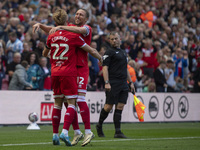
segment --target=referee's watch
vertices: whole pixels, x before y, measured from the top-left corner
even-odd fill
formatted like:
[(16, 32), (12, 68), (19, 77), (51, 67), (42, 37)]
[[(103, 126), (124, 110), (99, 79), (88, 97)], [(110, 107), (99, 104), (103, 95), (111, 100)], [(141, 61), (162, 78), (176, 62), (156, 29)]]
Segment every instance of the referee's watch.
[(105, 83), (106, 84), (110, 83), (109, 80), (106, 80)]

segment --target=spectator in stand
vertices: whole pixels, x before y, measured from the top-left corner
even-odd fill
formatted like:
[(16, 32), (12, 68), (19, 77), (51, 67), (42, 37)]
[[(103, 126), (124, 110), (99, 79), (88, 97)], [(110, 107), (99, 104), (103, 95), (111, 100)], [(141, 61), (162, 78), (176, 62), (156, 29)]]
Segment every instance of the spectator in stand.
[(154, 74), (154, 78), (156, 86), (156, 92), (167, 92), (167, 83), (166, 81), (164, 69), (166, 68), (166, 63), (165, 61), (161, 61), (159, 67), (155, 70)]
[[(200, 93), (200, 67), (198, 67), (194, 73), (193, 80), (194, 78), (194, 87), (192, 91), (192, 92), (196, 93)], [(199, 56), (197, 61), (200, 62), (200, 58)]]
[(111, 20), (111, 24), (110, 22), (107, 26), (107, 29), (110, 31), (115, 31), (117, 27), (117, 19), (116, 14), (112, 14), (110, 18)]
[(5, 48), (6, 50), (5, 42), (2, 40), (0, 40), (0, 55), (1, 63), (2, 61), (4, 68), (7, 64), (7, 58), (5, 54)]
[(14, 53), (13, 60), (11, 63), (6, 66), (6, 74), (8, 74), (9, 78), (9, 82), (10, 82), (12, 77), (15, 70), (16, 65), (20, 63), (21, 61), (21, 54), (19, 52), (15, 52), (17, 53)]
[(165, 48), (163, 47), (167, 46), (168, 38), (167, 34), (164, 32), (163, 34), (162, 32), (160, 39), (159, 40), (161, 44), (161, 48)]
[[(130, 34), (132, 35), (127, 36), (129, 37), (127, 41), (127, 47), (125, 48), (126, 47), (122, 48), (125, 49), (128, 55), (133, 48), (133, 44), (134, 46), (135, 39), (134, 35)], [(126, 41), (125, 41), (123, 45), (124, 47), (124, 45)], [(136, 51), (136, 55), (137, 57), (137, 53)]]
[(112, 15), (113, 11), (113, 10), (115, 7), (115, 0), (110, 0), (107, 5), (108, 12), (107, 10), (108, 14), (108, 18), (109, 17)]
[(1, 42), (0, 45), (0, 91), (2, 87), (2, 81), (4, 77), (5, 79), (5, 72), (3, 62), (3, 54), (4, 56), (3, 52), (4, 54), (3, 50), (3, 46)]
[(9, 40), (6, 45), (6, 53), (8, 57), (8, 64), (12, 62), (13, 58), (13, 54), (16, 52), (22, 53), (23, 47), (23, 43), (17, 38), (17, 34), (15, 32), (11, 32), (10, 34), (9, 32)]
[(145, 43), (143, 49), (142, 47), (143, 57), (142, 59), (147, 63), (147, 66), (143, 67), (144, 74), (150, 77), (151, 78), (153, 78), (154, 66), (155, 65), (154, 62), (155, 64), (156, 51), (153, 47), (152, 44), (152, 40), (148, 38), (148, 39), (145, 40)]
[(181, 77), (177, 76), (176, 78), (175, 76), (176, 86), (175, 90), (178, 92), (185, 92), (186, 91), (186, 87), (184, 85), (184, 81)]
[(22, 16), (24, 16), (24, 19), (21, 24), (25, 27), (25, 33), (29, 30), (30, 26), (30, 14), (28, 13), (26, 13)]
[(181, 48), (177, 48), (175, 53), (173, 57), (173, 59), (175, 63), (175, 71), (174, 76), (176, 77), (178, 76), (182, 78), (183, 80), (184, 76), (184, 68), (188, 67), (188, 62), (187, 58), (188, 59), (187, 55), (184, 55), (183, 57), (183, 52)]
[(143, 52), (141, 51), (139, 51), (135, 60), (137, 62), (138, 66), (142, 71), (143, 73), (143, 67), (147, 66), (147, 63), (142, 59), (143, 57)]
[(2, 16), (0, 18), (0, 39), (1, 39), (6, 42), (8, 41), (8, 32), (4, 30), (7, 28), (7, 21), (8, 19), (6, 17)]
[(50, 91), (51, 89), (51, 68), (48, 68), (47, 65), (47, 58), (45, 57), (40, 57), (40, 58), (39, 62), (40, 60), (41, 73), (41, 77), (39, 81), (39, 90)]
[(29, 0), (29, 4), (28, 5), (32, 7), (33, 9), (34, 7), (34, 14), (38, 15), (39, 14), (39, 10), (40, 6), (41, 5), (39, 0)]
[(54, 26), (55, 24), (55, 23), (52, 16), (54, 15), (51, 13), (48, 15), (47, 22), (46, 26), (47, 25), (50, 26)]
[(17, 31), (19, 32), (21, 36), (20, 35), (19, 40), (23, 42), (25, 37), (25, 27), (23, 25), (19, 24), (17, 27)]
[(174, 62), (173, 61), (169, 59), (168, 61), (167, 59), (167, 64), (165, 70), (165, 76), (168, 87), (167, 85), (167, 92), (175, 92), (176, 84), (176, 82), (174, 78)]
[(188, 52), (185, 50), (183, 50), (183, 57), (186, 61), (187, 62), (187, 66), (183, 67), (183, 75), (184, 85), (186, 88), (187, 90), (188, 84), (189, 70), (188, 65), (189, 67), (188, 63), (189, 65)]
[(38, 90), (39, 88), (39, 83), (41, 76), (41, 69), (39, 65), (39, 58), (37, 54), (38, 53), (32, 52), (31, 51), (27, 57), (27, 61), (30, 66), (28, 70), (27, 71), (28, 76), (27, 81), (31, 84), (33, 88), (31, 89), (35, 90)]
[(152, 80), (147, 80), (146, 83), (147, 83), (145, 87), (144, 85), (142, 92), (156, 92), (156, 87), (155, 82), (151, 81)]
[(130, 74), (132, 82), (135, 83), (136, 81), (136, 73), (134, 67), (135, 69), (135, 61), (134, 60), (130, 60), (127, 65), (127, 68)]
[[(29, 38), (28, 36), (26, 41), (31, 43), (32, 46), (31, 49), (34, 50), (36, 49), (38, 41), (39, 41), (39, 34), (37, 33), (30, 33), (30, 37)], [(27, 33), (26, 32), (26, 34), (27, 34)], [(30, 41), (27, 41), (28, 40)]]
[(23, 42), (23, 51), (21, 55), (22, 57), (23, 58), (20, 60), (24, 61), (22, 60), (26, 60), (26, 58), (31, 51), (30, 46), (28, 42)]
[(29, 66), (27, 61), (22, 61), (20, 65), (19, 63), (16, 67), (16, 69), (14, 73), (8, 89), (11, 90), (17, 90), (32, 89), (32, 85), (26, 81), (27, 79), (27, 75), (26, 71), (28, 70)]
[(15, 17), (11, 17), (9, 20), (9, 21), (8, 25), (7, 25), (5, 30), (3, 31), (8, 32), (8, 34), (11, 32), (15, 32), (17, 36), (17, 38), (20, 38), (21, 37), (21, 33), (18, 32), (17, 27), (20, 23), (20, 21), (18, 17), (19, 16)]
[(161, 61), (164, 60), (165, 62), (165, 58), (163, 54), (163, 50), (158, 50), (156, 54), (156, 56), (154, 64), (154, 70), (158, 67)]
[(40, 39), (37, 45), (36, 49), (33, 49), (34, 53), (35, 51), (40, 58), (42, 56), (42, 52), (45, 46), (45, 40), (44, 39)]
[[(97, 76), (99, 72), (99, 70), (98, 59), (95, 58), (89, 54), (89, 61), (91, 62), (91, 66), (89, 68), (90, 85), (92, 86), (92, 89), (89, 90), (92, 90), (96, 91), (97, 84), (96, 83)], [(90, 46), (95, 49), (97, 48), (97, 43), (93, 41)]]
[(164, 56), (165, 60), (172, 60), (173, 61), (171, 50), (168, 46), (165, 46), (163, 49)]
[(155, 41), (153, 46), (155, 47), (157, 51), (161, 50), (162, 48), (161, 47), (161, 43), (159, 41)]
[(146, 21), (148, 21), (148, 27), (151, 28), (152, 28), (153, 22), (153, 17), (154, 15), (152, 11), (150, 11), (150, 6), (149, 5), (145, 5), (145, 7), (144, 12), (140, 15), (140, 19), (141, 18), (143, 22)]
[(140, 33), (136, 33), (138, 34), (136, 35), (134, 44), (131, 48), (129, 54), (131, 57), (131, 58), (135, 60), (139, 51), (141, 51), (141, 49), (143, 45), (142, 41), (144, 36), (145, 35), (141, 32), (138, 32)]
[(122, 7), (123, 3), (122, 0), (117, 0), (115, 7), (113, 9), (112, 13), (117, 15), (117, 17), (120, 17), (121, 15), (122, 9), (123, 5)]
[(195, 50), (190, 50), (189, 57), (189, 70), (192, 74), (193, 73), (196, 71), (197, 67), (196, 53)]

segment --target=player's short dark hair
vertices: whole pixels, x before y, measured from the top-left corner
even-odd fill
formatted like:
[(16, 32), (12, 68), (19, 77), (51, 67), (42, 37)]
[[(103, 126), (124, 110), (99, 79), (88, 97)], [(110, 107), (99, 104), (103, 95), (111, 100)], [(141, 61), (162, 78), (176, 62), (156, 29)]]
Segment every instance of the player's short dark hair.
[(89, 18), (89, 13), (86, 9), (82, 8), (77, 9), (80, 10), (81, 10), (85, 11), (86, 15), (86, 18)]

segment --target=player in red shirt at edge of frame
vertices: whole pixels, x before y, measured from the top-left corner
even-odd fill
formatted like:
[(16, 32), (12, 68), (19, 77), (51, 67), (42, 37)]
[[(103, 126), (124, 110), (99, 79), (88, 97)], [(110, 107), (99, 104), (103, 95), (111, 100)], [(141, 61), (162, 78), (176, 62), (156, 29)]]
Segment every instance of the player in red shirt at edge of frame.
[[(60, 120), (59, 116), (61, 116), (61, 111), (62, 106), (64, 98), (68, 99), (67, 100), (69, 105), (66, 112), (64, 120), (64, 124), (62, 132), (59, 138), (64, 141), (67, 146), (71, 146), (68, 135), (68, 131), (71, 124), (77, 116), (77, 112), (75, 111), (76, 97), (78, 92), (77, 81), (77, 60), (75, 51), (76, 47), (80, 47), (84, 50), (89, 53), (96, 58), (102, 63), (102, 59), (98, 52), (87, 44), (85, 42), (80, 35), (61, 29), (48, 37), (47, 43), (47, 47), (44, 49), (43, 54), (46, 57), (51, 47), (51, 53), (50, 51), (51, 56), (52, 78), (52, 86), (54, 93), (55, 103), (54, 112), (53, 110), (54, 115), (52, 115), (53, 133), (53, 145), (59, 145), (58, 130)], [(53, 17), (57, 25), (65, 25), (67, 19), (67, 15), (65, 11), (60, 9), (54, 13)], [(94, 136), (90, 129), (89, 137), (83, 141), (82, 146), (84, 146), (89, 143)], [(53, 118), (57, 118), (57, 122), (55, 123)], [(58, 108), (59, 111), (55, 113), (55, 112)], [(81, 51), (79, 48), (77, 51)], [(56, 123), (56, 128), (54, 127)]]

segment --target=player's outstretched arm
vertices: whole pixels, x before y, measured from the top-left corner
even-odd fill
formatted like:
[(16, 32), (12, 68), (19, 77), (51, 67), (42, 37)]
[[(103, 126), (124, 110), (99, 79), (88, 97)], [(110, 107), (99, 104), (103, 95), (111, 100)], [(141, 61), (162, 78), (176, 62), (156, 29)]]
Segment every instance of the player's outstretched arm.
[(62, 29), (72, 32), (82, 34), (87, 34), (87, 29), (84, 27), (70, 26), (57, 26), (61, 29)]
[(86, 44), (81, 48), (91, 54), (92, 56), (98, 59), (99, 59), (99, 60), (102, 65), (103, 60), (101, 56), (96, 49), (93, 48)]
[(49, 34), (49, 32), (53, 27), (52, 26), (48, 26), (40, 23), (37, 23), (34, 25), (33, 26), (32, 32), (35, 33), (41, 28), (46, 34)]

